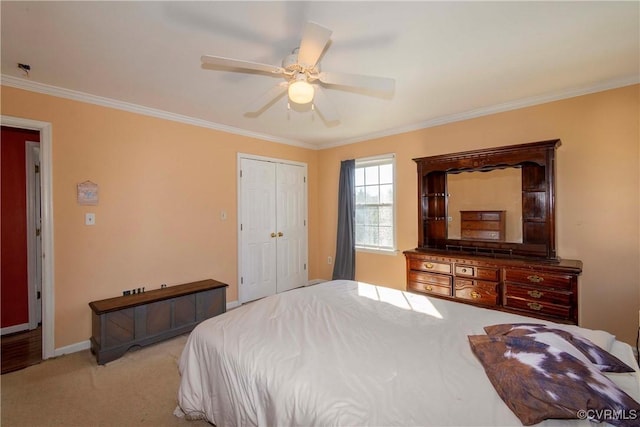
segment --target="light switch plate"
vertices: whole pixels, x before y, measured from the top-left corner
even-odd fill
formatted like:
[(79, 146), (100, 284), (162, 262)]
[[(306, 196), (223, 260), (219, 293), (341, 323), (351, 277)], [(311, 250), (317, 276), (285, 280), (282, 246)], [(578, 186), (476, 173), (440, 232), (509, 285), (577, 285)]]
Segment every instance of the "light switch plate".
[(95, 213), (86, 213), (85, 216), (85, 225), (95, 225)]

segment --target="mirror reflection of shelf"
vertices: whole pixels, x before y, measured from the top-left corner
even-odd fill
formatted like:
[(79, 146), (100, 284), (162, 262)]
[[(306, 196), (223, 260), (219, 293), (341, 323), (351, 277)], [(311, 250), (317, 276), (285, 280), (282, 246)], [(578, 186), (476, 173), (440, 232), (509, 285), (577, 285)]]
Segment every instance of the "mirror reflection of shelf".
[(461, 235), (463, 239), (480, 240), (487, 240), (504, 241), (506, 228), (506, 211), (500, 210), (498, 211), (461, 211)]

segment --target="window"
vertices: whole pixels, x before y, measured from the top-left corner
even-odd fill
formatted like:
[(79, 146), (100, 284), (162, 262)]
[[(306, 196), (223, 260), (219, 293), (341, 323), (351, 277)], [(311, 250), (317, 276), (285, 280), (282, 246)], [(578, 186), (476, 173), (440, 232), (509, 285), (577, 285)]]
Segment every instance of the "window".
[(395, 251), (395, 226), (394, 181), (394, 155), (386, 155), (373, 158), (361, 159), (356, 160), (355, 179), (355, 226), (356, 248), (389, 251)]

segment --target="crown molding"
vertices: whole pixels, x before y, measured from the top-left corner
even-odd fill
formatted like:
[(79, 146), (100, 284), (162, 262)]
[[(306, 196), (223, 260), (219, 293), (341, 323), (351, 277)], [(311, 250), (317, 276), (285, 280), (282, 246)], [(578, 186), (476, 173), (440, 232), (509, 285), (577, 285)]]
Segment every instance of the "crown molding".
[(247, 137), (314, 150), (321, 150), (395, 135), (499, 113), (561, 100), (622, 87), (640, 83), (640, 75), (635, 75), (586, 86), (577, 87), (522, 99), (431, 119), (406, 126), (384, 130), (341, 141), (334, 142), (313, 144), (300, 141), (278, 138), (271, 135), (262, 134), (191, 117), (126, 102), (67, 89), (2, 74), (1, 79), (1, 84), (11, 87), (102, 106), (206, 128)]
[(319, 149), (326, 149), (400, 134), (419, 130), (455, 122), (467, 120), (484, 116), (552, 102), (627, 86), (640, 83), (640, 75), (636, 75), (607, 81), (588, 86), (576, 87), (564, 90), (531, 97), (468, 111), (435, 118), (407, 126), (389, 129), (338, 142), (322, 144), (318, 145)]
[(300, 141), (278, 138), (270, 135), (253, 132), (238, 128), (204, 120), (126, 102), (41, 83), (2, 74), (0, 82), (2, 85), (39, 93), (120, 110), (177, 122), (257, 139), (309, 149), (317, 150), (319, 146)]

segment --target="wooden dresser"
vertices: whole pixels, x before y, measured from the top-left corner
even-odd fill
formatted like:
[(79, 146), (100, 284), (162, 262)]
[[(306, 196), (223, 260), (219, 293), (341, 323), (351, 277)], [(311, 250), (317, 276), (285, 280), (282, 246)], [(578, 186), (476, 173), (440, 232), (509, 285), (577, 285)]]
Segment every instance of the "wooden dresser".
[(578, 277), (582, 269), (582, 262), (575, 260), (564, 260), (558, 261), (511, 259), (457, 254), (435, 251), (411, 250), (405, 251), (407, 278), (407, 290), (485, 307), (564, 323), (578, 324)]
[(226, 289), (229, 285), (209, 279), (201, 281), (168, 287), (137, 294), (90, 302), (89, 305), (92, 310), (92, 326), (91, 351), (95, 354), (98, 364), (104, 364), (122, 356), (132, 347), (149, 345), (191, 331), (197, 324), (206, 319), (226, 312)]
[[(577, 260), (561, 260), (556, 252), (555, 185), (556, 149), (560, 146), (560, 139), (551, 140), (417, 158), (413, 159), (416, 163), (418, 183), (418, 244), (416, 249), (404, 252), (406, 259), (407, 290), (426, 294), (459, 302), (565, 323), (578, 324), (578, 278), (582, 270), (582, 262)], [(474, 185), (477, 206), (504, 206), (505, 210), (461, 210), (461, 237), (449, 236), (447, 224), (451, 217), (450, 212), (449, 176), (461, 173), (469, 174), (465, 179)], [(509, 175), (508, 187), (518, 188), (521, 199), (520, 238), (511, 240), (505, 234), (505, 219), (508, 203), (493, 197), (494, 186), (488, 184), (488, 172), (512, 167), (519, 173)]]
[(463, 239), (482, 240), (490, 240), (503, 241), (505, 238), (506, 224), (505, 219), (506, 215), (506, 211), (460, 211), (461, 217), (461, 236)]

